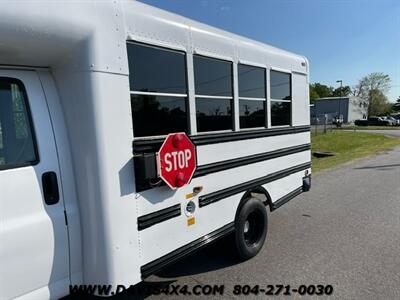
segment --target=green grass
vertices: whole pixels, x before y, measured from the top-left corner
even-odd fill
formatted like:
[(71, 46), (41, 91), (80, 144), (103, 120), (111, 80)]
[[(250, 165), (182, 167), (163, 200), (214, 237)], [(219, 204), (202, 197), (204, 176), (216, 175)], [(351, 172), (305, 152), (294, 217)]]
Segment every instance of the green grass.
[(334, 127), (335, 130), (354, 130), (355, 128), (356, 132), (358, 130), (400, 130), (400, 126), (357, 126), (351, 125), (349, 126), (345, 126), (338, 128), (336, 128)]
[(390, 137), (379, 134), (373, 134), (362, 132), (338, 131), (334, 131), (326, 134), (312, 135), (312, 152), (317, 151), (335, 152), (337, 156), (321, 158), (312, 157), (312, 164), (313, 172), (317, 172), (334, 167), (358, 158), (364, 157), (384, 151), (392, 149), (400, 144), (400, 138)]

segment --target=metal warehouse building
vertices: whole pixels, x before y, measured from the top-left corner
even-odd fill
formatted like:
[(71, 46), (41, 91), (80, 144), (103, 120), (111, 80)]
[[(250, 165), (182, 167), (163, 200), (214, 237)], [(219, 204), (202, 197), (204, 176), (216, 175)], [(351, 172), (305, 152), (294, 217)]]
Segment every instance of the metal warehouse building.
[(326, 114), (328, 123), (331, 123), (334, 118), (337, 117), (342, 116), (344, 123), (349, 123), (353, 122), (357, 119), (367, 118), (367, 106), (363, 104), (358, 97), (352, 96), (347, 97), (329, 97), (316, 99), (314, 105), (310, 107), (311, 120), (313, 124), (323, 122)]

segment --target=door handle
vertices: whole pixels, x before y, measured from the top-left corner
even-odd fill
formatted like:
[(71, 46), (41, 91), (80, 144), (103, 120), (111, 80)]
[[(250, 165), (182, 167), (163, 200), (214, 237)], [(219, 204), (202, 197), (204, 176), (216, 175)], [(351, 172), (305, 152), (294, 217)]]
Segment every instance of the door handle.
[(57, 177), (56, 173), (51, 171), (52, 172), (47, 172), (43, 173), (42, 178), (42, 182), (44, 198), (46, 204), (49, 205), (53, 205), (59, 202), (59, 191)]

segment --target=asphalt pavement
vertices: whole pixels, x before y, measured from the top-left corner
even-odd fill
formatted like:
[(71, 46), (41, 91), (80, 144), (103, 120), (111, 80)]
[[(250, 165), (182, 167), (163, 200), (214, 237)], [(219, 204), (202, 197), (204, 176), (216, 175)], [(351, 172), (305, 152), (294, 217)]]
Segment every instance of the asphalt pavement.
[[(269, 285), (289, 285), (293, 288), (302, 285), (332, 285), (334, 290), (329, 299), (400, 299), (400, 148), (392, 151), (360, 160), (314, 176), (312, 190), (299, 196), (269, 215), (269, 229), (266, 243), (262, 251), (254, 258), (245, 262), (238, 262), (232, 255), (228, 244), (223, 241), (210, 246), (171, 266), (154, 276), (147, 279), (144, 285), (188, 285), (189, 290), (196, 285), (225, 285), (224, 298), (263, 299), (265, 295), (234, 296), (234, 285), (245, 285), (265, 287)], [(295, 293), (290, 296), (269, 296), (274, 299), (286, 298), (310, 299)], [(182, 299), (187, 297), (174, 295), (167, 299)], [(166, 296), (149, 296), (150, 299)], [(192, 296), (192, 298), (201, 299), (206, 297)]]

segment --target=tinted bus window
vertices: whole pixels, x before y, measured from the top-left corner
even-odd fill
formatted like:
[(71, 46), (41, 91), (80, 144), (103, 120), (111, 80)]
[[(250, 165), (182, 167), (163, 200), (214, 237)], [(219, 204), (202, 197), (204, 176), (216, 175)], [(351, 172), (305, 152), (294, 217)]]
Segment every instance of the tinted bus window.
[(238, 66), (239, 94), (239, 97), (246, 97), (266, 99), (266, 90), (265, 69), (262, 68), (240, 64)]
[(184, 53), (177, 51), (136, 43), (127, 43), (130, 75), (129, 76), (131, 92), (131, 103), (134, 133), (136, 137), (164, 135), (175, 132), (188, 132), (189, 125), (187, 107), (187, 98), (186, 57)]
[(291, 103), (289, 102), (283, 102), (271, 101), (271, 125), (274, 126), (290, 125), (291, 123)]
[(265, 69), (257, 67), (240, 64), (238, 66), (238, 76), (239, 98), (239, 106), (240, 128), (266, 127), (265, 100), (266, 102), (266, 84)]
[(146, 45), (133, 43), (128, 43), (128, 50), (130, 77), (130, 89), (133, 91), (154, 92), (165, 93), (178, 93), (185, 94), (187, 93), (186, 84), (186, 59), (184, 53)]
[(291, 103), (292, 99), (291, 80), (291, 74), (271, 70), (270, 75), (271, 102), (271, 125), (276, 126), (291, 125)]
[(196, 95), (224, 96), (232, 96), (233, 92), (232, 87), (232, 63), (226, 61), (194, 55), (194, 66), (195, 88)]
[(291, 74), (271, 70), (270, 75), (270, 77), (271, 99), (278, 100), (291, 100)]
[(187, 132), (187, 128), (188, 126), (186, 104), (183, 98), (162, 96), (144, 95), (131, 95), (131, 102), (132, 112), (134, 116), (133, 121), (133, 126), (135, 130), (135, 135), (138, 136), (166, 135), (172, 132), (179, 132), (183, 131)]
[(241, 128), (266, 127), (265, 105), (265, 101), (246, 100), (240, 99), (239, 102), (240, 127)]
[(197, 125), (197, 130), (201, 132), (208, 131), (225, 130), (232, 129), (233, 125), (232, 117), (231, 100), (219, 99), (200, 98), (196, 98)]
[(233, 130), (232, 102), (233, 98), (232, 82), (233, 78), (232, 71), (232, 64), (231, 62), (194, 55), (194, 73), (195, 83), (196, 105), (197, 127), (198, 132), (224, 130)]

